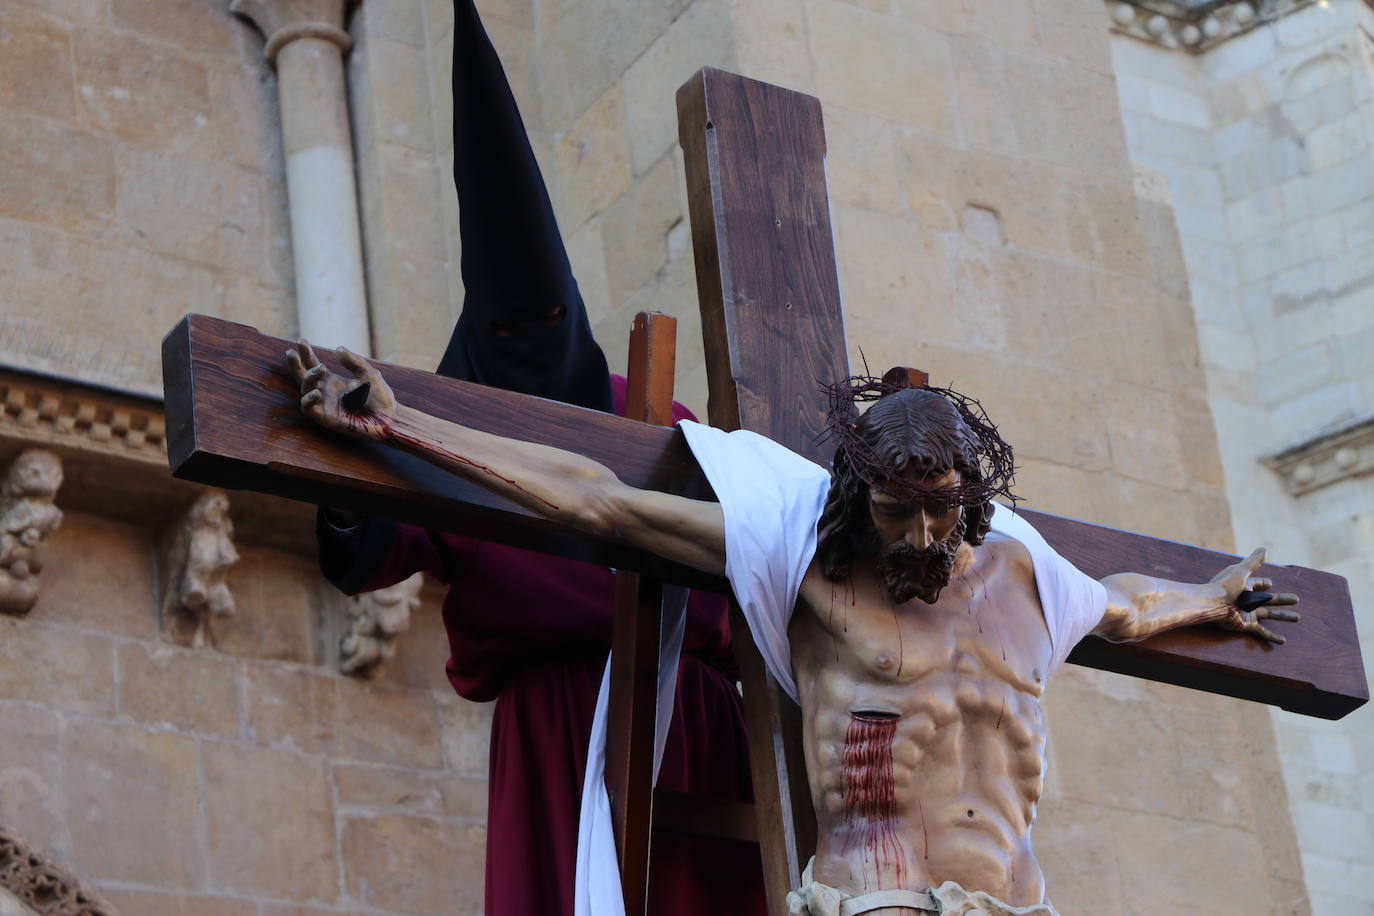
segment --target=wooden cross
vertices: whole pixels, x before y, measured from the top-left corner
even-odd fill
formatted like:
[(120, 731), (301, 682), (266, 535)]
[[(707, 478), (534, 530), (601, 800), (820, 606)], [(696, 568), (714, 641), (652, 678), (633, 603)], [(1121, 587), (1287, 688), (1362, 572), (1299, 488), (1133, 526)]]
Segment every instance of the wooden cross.
[[(709, 382), (709, 421), (720, 428), (750, 427), (818, 461), (828, 458), (817, 443), (823, 408), (817, 385), (848, 374), (823, 164), (825, 147), (819, 102), (813, 98), (709, 68), (696, 74), (678, 93), (680, 139), (684, 149)], [(302, 418), (281, 355), (289, 343), (219, 319), (190, 315), (168, 335), (163, 348), (170, 465), (177, 476), (223, 487), (253, 489), (645, 573), (657, 579), (729, 593), (724, 581), (607, 540), (588, 538), (510, 505), (399, 450), (329, 436)], [(1276, 590), (1300, 593), (1304, 620), (1282, 628), (1288, 644), (1276, 649), (1250, 637), (1210, 630), (1181, 630), (1124, 646), (1088, 638), (1074, 650), (1070, 662), (1266, 703), (1320, 718), (1339, 718), (1368, 700), (1347, 586), (1339, 576), (1302, 568), (1265, 566)], [(578, 451), (610, 467), (624, 482), (701, 499), (712, 496), (679, 431), (383, 364), (381, 368), (401, 402), (475, 428)], [(813, 847), (815, 830), (800, 750), (799, 712), (768, 678), (746, 632), (736, 626), (736, 648), (744, 677), (759, 834), (771, 912), (785, 913), (784, 893), (799, 882), (800, 856)], [(1053, 547), (1093, 578), (1128, 569), (1177, 580), (1204, 580), (1235, 559), (1213, 551), (1022, 510)]]

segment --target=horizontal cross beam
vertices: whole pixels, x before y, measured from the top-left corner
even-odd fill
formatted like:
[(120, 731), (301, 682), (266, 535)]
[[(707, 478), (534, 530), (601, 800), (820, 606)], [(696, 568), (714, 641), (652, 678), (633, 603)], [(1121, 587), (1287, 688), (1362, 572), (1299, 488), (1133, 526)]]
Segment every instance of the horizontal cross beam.
[[(221, 319), (191, 315), (170, 331), (163, 344), (169, 462), (176, 477), (230, 489), (246, 489), (365, 513), (610, 566), (650, 573), (671, 582), (728, 593), (724, 579), (654, 557), (616, 540), (590, 538), (517, 507), (395, 448), (350, 440), (323, 432), (300, 415), (297, 393), (282, 356), (291, 343)], [(1274, 590), (1301, 594), (1303, 621), (1277, 627), (1289, 640), (1277, 649), (1251, 637), (1212, 630), (1177, 630), (1128, 646), (1086, 639), (1069, 659), (1088, 666), (1257, 701), (1322, 718), (1340, 718), (1369, 699), (1348, 590), (1343, 577), (1306, 568), (1265, 565), (1260, 574), (1274, 579)], [(473, 428), (575, 451), (603, 463), (628, 484), (699, 499), (714, 497), (678, 430), (640, 423), (594, 411), (378, 363), (402, 403)], [(1180, 580), (1204, 580), (1235, 559), (1225, 554), (1022, 509), (1028, 519), (1058, 551), (1094, 578), (1126, 570)], [(331, 353), (320, 356), (335, 369)]]

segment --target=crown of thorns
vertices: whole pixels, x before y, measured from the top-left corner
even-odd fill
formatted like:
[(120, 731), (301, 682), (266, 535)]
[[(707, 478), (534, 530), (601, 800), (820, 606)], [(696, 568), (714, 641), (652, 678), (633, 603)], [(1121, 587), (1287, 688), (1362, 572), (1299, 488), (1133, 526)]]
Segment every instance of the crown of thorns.
[(871, 487), (899, 498), (914, 499), (935, 499), (967, 507), (981, 505), (999, 496), (1015, 504), (1018, 498), (1011, 490), (1015, 469), (1013, 450), (1003, 438), (978, 401), (951, 389), (928, 385), (918, 388), (944, 396), (954, 407), (971, 433), (971, 453), (967, 457), (978, 467), (979, 475), (966, 475), (958, 485), (947, 487), (930, 487), (900, 476), (885, 464), (869, 442), (858, 433), (859, 404), (874, 401), (914, 386), (869, 375), (854, 375), (832, 384), (822, 385), (822, 390), (829, 399), (826, 427), (820, 438), (835, 444), (838, 451), (842, 449), (854, 473)]

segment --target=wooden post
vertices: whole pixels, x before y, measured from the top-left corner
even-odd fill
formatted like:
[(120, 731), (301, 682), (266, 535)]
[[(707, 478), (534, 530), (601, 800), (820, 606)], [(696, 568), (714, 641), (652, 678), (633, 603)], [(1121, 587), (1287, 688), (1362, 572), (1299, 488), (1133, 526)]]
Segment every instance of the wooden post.
[[(662, 615), (663, 581), (631, 571), (618, 571), (616, 578), (605, 780), (610, 800), (613, 826), (619, 858), (626, 916), (642, 916), (646, 914), (653, 814), (653, 764), (657, 716), (656, 696)], [(630, 339), (625, 417), (659, 426), (672, 426), (676, 320), (664, 314), (641, 312), (635, 317)]]
[[(819, 102), (812, 97), (709, 68), (699, 72), (678, 91), (679, 139), (684, 151), (697, 278), (709, 383), (709, 421), (718, 428), (749, 428), (821, 463), (827, 461), (817, 437), (825, 425), (819, 385), (848, 375), (844, 333), (824, 171), (825, 144)], [(815, 848), (816, 827), (802, 751), (800, 710), (769, 676), (737, 611), (732, 629), (744, 689), (759, 836), (770, 913), (786, 913), (786, 892), (799, 885), (805, 855)]]

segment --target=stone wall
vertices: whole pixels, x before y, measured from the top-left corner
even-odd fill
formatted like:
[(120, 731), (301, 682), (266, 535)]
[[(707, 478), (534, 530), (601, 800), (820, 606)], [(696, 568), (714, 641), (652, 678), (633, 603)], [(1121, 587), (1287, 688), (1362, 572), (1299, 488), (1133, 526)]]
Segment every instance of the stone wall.
[(160, 390), (159, 341), (185, 311), (229, 316), (279, 334), (294, 334), (291, 257), (273, 79), (262, 58), (261, 40), (252, 29), (234, 20), (221, 3), (198, 0), (54, 0), (47, 2), (6, 1), (0, 4), (0, 297), (0, 361), (153, 392)]
[[(1018, 448), (1028, 505), (1215, 547), (1231, 547), (1230, 518), (1172, 211), (1158, 194), (1136, 189), (1127, 153), (1102, 7), (1097, 0), (644, 0), (504, 0), (480, 4), (533, 134), (594, 323), (613, 365), (622, 367), (631, 315), (644, 308), (678, 314), (680, 397), (700, 412), (706, 396), (672, 92), (700, 65), (717, 65), (819, 95), (827, 110), (830, 182), (851, 352), (879, 370), (900, 361), (979, 396)], [(134, 509), (114, 515), (94, 497), (73, 505), (52, 543), (43, 600), (26, 619), (0, 621), (0, 730), (0, 817), (54, 851), (130, 913), (479, 912), (486, 713), (453, 698), (439, 679), (443, 648), (432, 596), (378, 683), (333, 674), (331, 598), (304, 554), (275, 539), (263, 503), (236, 502), (243, 559), (231, 575), (239, 612), (211, 644), (185, 647), (162, 637), (154, 561), (160, 522)], [(1, 360), (134, 387), (155, 389), (157, 339), (183, 310), (214, 312), (281, 334), (292, 334), (289, 246), (272, 85), (259, 36), (213, 0), (0, 0), (0, 42), (23, 41), (23, 54), (0, 53), (0, 158)], [(1257, 707), (1072, 668), (1050, 689), (1051, 775), (1036, 841), (1063, 912), (1306, 912), (1268, 714)], [(376, 353), (427, 368), (436, 363), (460, 296), (455, 202), (449, 181), (448, 60), (452, 26), (443, 0), (364, 0), (353, 18), (349, 72)], [(99, 493), (100, 473), (72, 476), (65, 494)]]
[[(1365, 597), (1374, 587), (1374, 483), (1363, 460), (1374, 401), (1374, 280), (1369, 267), (1374, 248), (1374, 107), (1371, 103), (1370, 9), (1354, 0), (1305, 7), (1196, 56), (1114, 35), (1112, 45), (1131, 156), (1152, 194), (1173, 204), (1182, 241), (1234, 527), (1242, 546), (1269, 544), (1275, 561), (1331, 569), (1350, 580), (1366, 658), (1374, 647), (1374, 607)], [(1315, 913), (1345, 914), (1374, 907), (1374, 784), (1366, 775), (1374, 764), (1374, 715), (1366, 708), (1336, 724), (1275, 712), (1283, 766)], [(1261, 460), (1286, 452), (1282, 461)]]
[[(262, 35), (229, 13), (227, 0), (0, 0), (0, 363), (18, 369), (0, 377), (0, 475), (20, 448), (39, 444), (61, 456), (67, 475), (56, 501), (66, 517), (48, 541), (38, 603), (25, 617), (0, 616), (0, 823), (100, 892), (127, 916), (313, 916), (325, 913), (481, 913), (489, 709), (457, 699), (442, 675), (446, 648), (433, 587), (377, 680), (340, 676), (338, 644), (348, 606), (318, 575), (308, 510), (281, 501), (231, 495), (239, 560), (228, 573), (236, 610), (193, 638), (167, 609), (166, 533), (200, 491), (168, 477), (158, 400), (102, 390), (100, 385), (160, 394), (160, 338), (187, 310), (216, 314), (281, 335), (295, 334), (291, 255), (274, 74), (264, 58)], [(362, 160), (385, 178), (385, 191), (367, 198), (371, 211), (436, 216), (439, 255), (376, 257), (373, 291), (387, 306), (399, 299), (428, 325), (380, 326), (387, 355), (430, 365), (433, 329), (452, 323), (446, 229), (437, 207), (444, 176), (433, 149), (395, 127), (408, 99), (426, 124), (443, 110), (425, 94), (429, 82), (386, 70), (409, 36), (383, 34), (385, 2), (373, 0), (354, 26), (365, 106), (354, 107), (361, 139), (384, 128), (394, 140), (362, 144)], [(431, 296), (399, 282), (407, 274), (443, 290)], [(0, 912), (23, 912), (11, 896), (0, 894)], [(68, 377), (70, 385), (23, 370)]]

